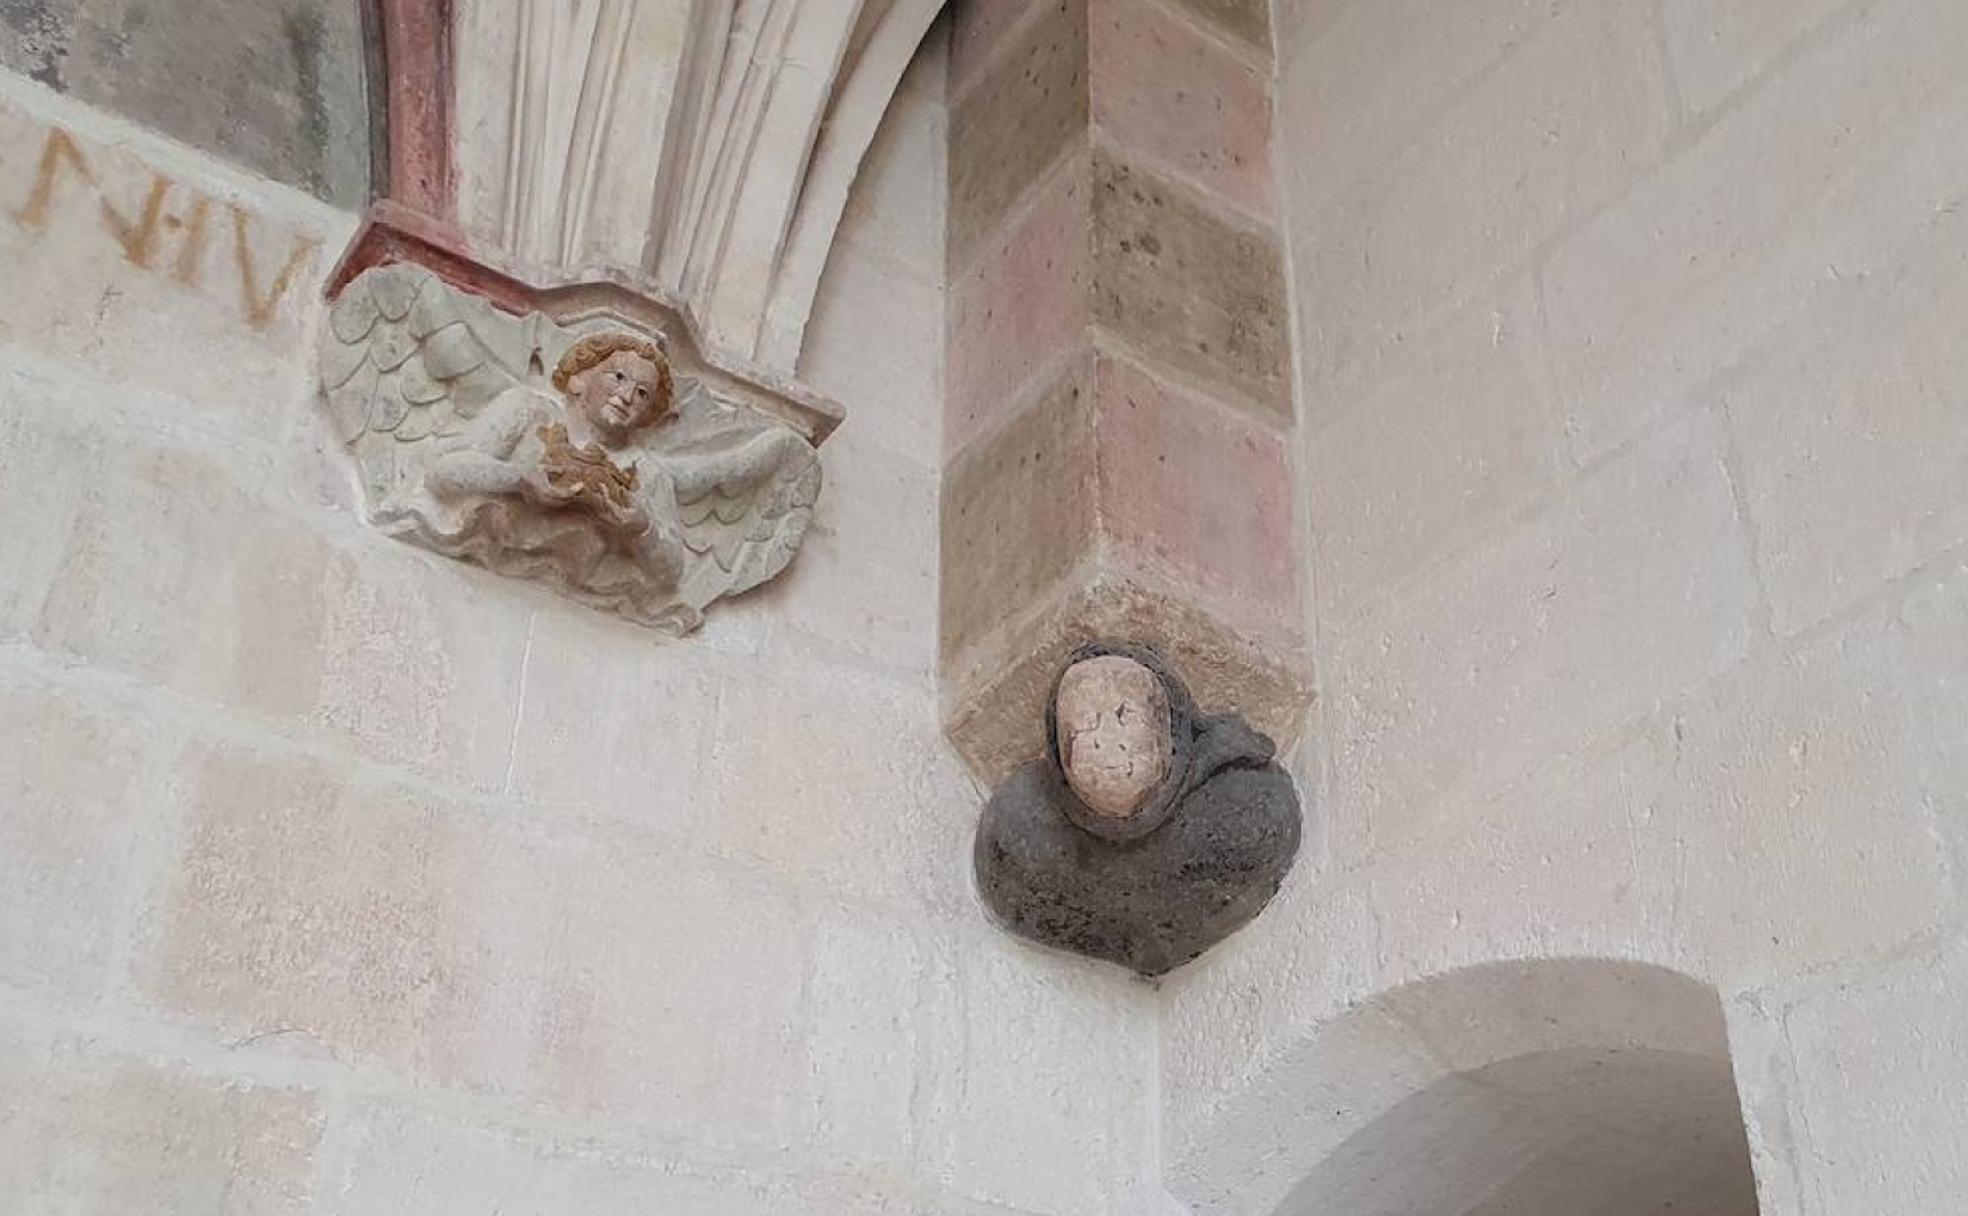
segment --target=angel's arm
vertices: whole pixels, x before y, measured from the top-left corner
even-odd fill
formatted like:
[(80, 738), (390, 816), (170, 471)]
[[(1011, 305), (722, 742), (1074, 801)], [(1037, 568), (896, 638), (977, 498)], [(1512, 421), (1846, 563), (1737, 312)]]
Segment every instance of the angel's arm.
[(737, 446), (713, 453), (699, 453), (672, 462), (676, 497), (680, 502), (694, 502), (715, 487), (728, 494), (746, 489), (773, 475), (805, 442), (788, 428), (772, 426), (752, 436)]
[(528, 392), (517, 389), (492, 402), (453, 442), (455, 446), (434, 460), (426, 480), (431, 491), (441, 496), (519, 493), (523, 487), (540, 480), (535, 469), (510, 459), (521, 441), (544, 417)]

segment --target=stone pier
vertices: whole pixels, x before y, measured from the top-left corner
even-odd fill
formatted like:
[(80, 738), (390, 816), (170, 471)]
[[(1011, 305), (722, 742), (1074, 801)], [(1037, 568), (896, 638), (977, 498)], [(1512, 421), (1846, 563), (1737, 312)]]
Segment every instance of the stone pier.
[(945, 402), (940, 655), (946, 727), (974, 767), (990, 779), (1038, 753), (1043, 688), (1064, 652), (1092, 636), (1153, 644), (1192, 680), (1203, 705), (1234, 705), (1259, 726), (1289, 741), (1309, 700), (1289, 435), (1294, 425), (1289, 310), (1270, 159), (1271, 59), (1266, 6), (1237, 0), (967, 0), (954, 10), (950, 89), (948, 382)]

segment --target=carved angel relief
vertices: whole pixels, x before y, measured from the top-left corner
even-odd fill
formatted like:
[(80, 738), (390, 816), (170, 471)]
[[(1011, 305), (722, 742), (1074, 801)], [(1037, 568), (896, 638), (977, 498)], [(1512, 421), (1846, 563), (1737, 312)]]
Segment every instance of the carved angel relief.
[(696, 629), (708, 604), (771, 580), (789, 564), (803, 540), (822, 481), (817, 452), (798, 432), (754, 409), (720, 400), (695, 378), (675, 376), (662, 340), (621, 329), (576, 333), (539, 312), (517, 317), (449, 286), (421, 266), (398, 264), (370, 269), (349, 283), (330, 309), (321, 357), (324, 397), (336, 431), (355, 456), (372, 522), (391, 536), (510, 575), (542, 581), (579, 600), (676, 635)]

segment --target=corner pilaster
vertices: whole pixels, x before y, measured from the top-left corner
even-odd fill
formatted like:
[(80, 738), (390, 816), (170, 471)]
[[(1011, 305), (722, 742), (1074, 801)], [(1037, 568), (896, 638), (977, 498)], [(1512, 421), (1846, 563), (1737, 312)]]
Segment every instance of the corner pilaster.
[(946, 729), (975, 769), (992, 781), (1040, 752), (1045, 691), (1063, 656), (1090, 638), (1118, 638), (1155, 648), (1191, 679), (1202, 704), (1232, 707), (1287, 744), (1310, 701), (1290, 439), (1294, 424), (1286, 276), (1270, 162), (1272, 66), (1263, 0), (958, 0), (951, 70), (949, 318), (942, 529), (941, 669)]

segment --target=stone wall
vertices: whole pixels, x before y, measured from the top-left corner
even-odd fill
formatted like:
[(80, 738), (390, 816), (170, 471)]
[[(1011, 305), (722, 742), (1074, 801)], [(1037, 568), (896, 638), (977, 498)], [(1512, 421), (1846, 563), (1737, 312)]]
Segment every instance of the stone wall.
[(1324, 837), (1254, 929), (1173, 982), (1164, 1015), (1162, 1080), (1171, 1186), (1203, 1211), (1239, 1211), (1226, 1179), (1289, 1185), (1259, 1154), (1346, 1105), (1392, 1106), (1400, 1092), (1323, 1090), (1343, 1060), (1374, 1073), (1352, 1009), (1403, 984), (1494, 960), (1585, 958), (1659, 964), (1721, 992), (1765, 1216), (1955, 1213), (1968, 1186), (1967, 947), (1961, 879), (1968, 831), (1968, 367), (1960, 356), (1968, 299), (1968, 9), (1955, 0), (1387, 0), (1283, 0), (1278, 15), (1280, 185), (1295, 283), (1305, 524), (1311, 547), (1319, 699), (1299, 768)]
[(0, 66), (347, 208), (359, 208), (368, 201), (371, 181), (371, 113), (362, 11), (368, 0), (0, 0)]
[(933, 688), (944, 107), (940, 32), (896, 102), (857, 192), (811, 328), (804, 376), (849, 404), (851, 420), (823, 450), (829, 485), (802, 558), (783, 581), (718, 613), (698, 638), (677, 644), (540, 591), (388, 542), (359, 521), (347, 467), (320, 426), (311, 373), (320, 284), (356, 217), (188, 150), (15, 75), (0, 80), (0, 667), (0, 1144), (0, 1211), (560, 1213), (1134, 1213), (1152, 1165), (1153, 1013), (1133, 982), (1011, 944), (981, 922), (968, 889), (968, 843), (979, 795), (940, 736)]

